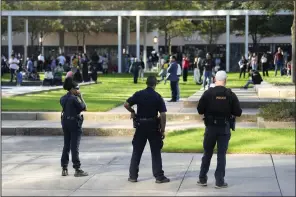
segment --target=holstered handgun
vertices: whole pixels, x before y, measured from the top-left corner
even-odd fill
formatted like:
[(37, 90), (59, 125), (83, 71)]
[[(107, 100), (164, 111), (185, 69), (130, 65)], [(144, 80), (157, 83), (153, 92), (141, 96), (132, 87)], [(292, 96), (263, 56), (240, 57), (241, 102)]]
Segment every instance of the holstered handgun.
[(138, 128), (139, 124), (138, 118), (136, 114), (135, 117), (133, 119), (133, 128)]
[(231, 129), (234, 131), (235, 131), (236, 121), (236, 117), (235, 116), (231, 116), (229, 120), (229, 124)]
[(77, 115), (77, 118), (79, 127), (83, 127), (82, 126), (84, 120), (84, 116), (82, 115)]

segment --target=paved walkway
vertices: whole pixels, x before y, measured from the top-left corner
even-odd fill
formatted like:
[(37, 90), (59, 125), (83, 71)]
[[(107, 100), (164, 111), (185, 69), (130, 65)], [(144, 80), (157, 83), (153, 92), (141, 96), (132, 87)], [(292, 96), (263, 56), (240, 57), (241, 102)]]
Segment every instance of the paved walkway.
[(154, 183), (154, 179), (152, 175), (149, 147), (146, 147), (141, 163), (138, 183), (131, 183), (127, 181), (129, 163), (132, 149), (130, 137), (83, 137), (81, 142), (80, 155), (83, 168), (91, 174), (87, 177), (77, 178), (73, 177), (73, 171), (70, 167), (68, 177), (61, 177), (60, 158), (63, 141), (62, 137), (33, 137), (7, 136), (2, 138), (2, 196), (39, 196), (43, 195), (54, 196), (147, 196), (207, 196), (211, 195), (220, 196), (288, 196), (286, 195), (295, 196), (295, 156), (277, 155), (227, 155), (227, 166), (226, 177), (229, 187), (225, 189), (218, 190), (214, 188), (214, 172), (216, 164), (216, 157), (214, 154), (211, 168), (209, 174), (208, 187), (200, 187), (196, 185), (202, 154), (163, 154), (163, 168), (167, 176), (171, 179), (170, 183), (159, 185)]
[[(47, 91), (52, 90), (56, 90), (64, 88), (61, 86), (2, 86), (1, 89), (2, 93), (2, 97), (6, 97), (20, 95), (32, 93)], [(86, 85), (94, 83), (92, 82), (88, 82), (84, 83), (80, 83), (79, 85)]]

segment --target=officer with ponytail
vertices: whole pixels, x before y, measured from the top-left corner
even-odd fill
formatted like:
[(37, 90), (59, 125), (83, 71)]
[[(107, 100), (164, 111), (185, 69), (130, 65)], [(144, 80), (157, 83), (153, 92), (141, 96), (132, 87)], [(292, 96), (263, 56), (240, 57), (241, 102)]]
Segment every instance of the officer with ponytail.
[(83, 115), (79, 114), (83, 111), (86, 111), (87, 107), (85, 102), (79, 90), (78, 83), (74, 82), (72, 77), (67, 77), (63, 85), (64, 89), (68, 91), (67, 94), (61, 97), (60, 101), (63, 111), (62, 110), (61, 120), (64, 136), (64, 144), (62, 156), (61, 158), (62, 176), (67, 176), (68, 174), (69, 153), (71, 149), (73, 167), (75, 171), (74, 177), (88, 176), (88, 173), (85, 172), (80, 168), (81, 164), (79, 158), (79, 146), (81, 138), (82, 132)]

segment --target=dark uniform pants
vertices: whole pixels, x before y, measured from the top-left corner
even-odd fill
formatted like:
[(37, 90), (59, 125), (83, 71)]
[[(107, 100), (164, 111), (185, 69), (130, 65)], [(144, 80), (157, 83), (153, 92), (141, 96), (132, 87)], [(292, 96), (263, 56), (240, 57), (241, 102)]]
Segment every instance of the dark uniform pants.
[(62, 124), (64, 135), (64, 144), (63, 151), (61, 159), (61, 165), (63, 168), (67, 168), (69, 161), (69, 153), (71, 149), (71, 153), (72, 157), (73, 168), (76, 169), (80, 168), (81, 164), (79, 158), (79, 146), (81, 138), (82, 133), (81, 124), (80, 126), (77, 120), (64, 120), (63, 119)]
[(230, 131), (229, 125), (228, 125), (224, 127), (211, 126), (207, 126), (205, 132), (203, 145), (204, 149), (204, 154), (202, 158), (202, 162), (199, 176), (200, 180), (206, 180), (207, 178), (207, 174), (209, 170), (211, 160), (216, 143), (217, 141), (217, 167), (215, 173), (216, 184), (223, 184), (224, 182), (226, 163), (226, 153), (228, 148), (228, 144), (231, 136)]
[(178, 92), (177, 93), (178, 89), (177, 90), (178, 86), (177, 85), (178, 81), (170, 81), (171, 92), (172, 96), (172, 100), (175, 101), (177, 100)]
[(138, 72), (139, 74), (138, 70), (137, 70), (133, 72), (134, 82), (136, 84), (138, 80)]
[(147, 140), (149, 141), (151, 151), (152, 159), (152, 168), (153, 174), (156, 179), (163, 176), (164, 175), (164, 171), (162, 169), (162, 165), (161, 150), (163, 146), (163, 141), (162, 141), (160, 132), (155, 129), (156, 128), (151, 127), (151, 123), (145, 123), (147, 124), (142, 124), (137, 128), (132, 142), (133, 146), (133, 150), (130, 167), (130, 177), (134, 179), (138, 179), (139, 166), (142, 154), (146, 144)]

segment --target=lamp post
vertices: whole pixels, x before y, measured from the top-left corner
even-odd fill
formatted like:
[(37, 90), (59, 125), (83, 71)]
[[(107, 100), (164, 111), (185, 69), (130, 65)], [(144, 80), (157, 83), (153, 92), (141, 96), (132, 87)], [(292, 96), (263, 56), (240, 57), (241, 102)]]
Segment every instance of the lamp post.
[(153, 42), (155, 45), (155, 53), (158, 54), (158, 62), (160, 68), (160, 55), (158, 47), (158, 38), (159, 37), (155, 36), (154, 35)]
[(40, 49), (40, 51), (43, 55), (43, 40), (41, 36), (39, 39)]
[(157, 44), (158, 42), (158, 37), (156, 36), (154, 36), (153, 40), (154, 44)]

